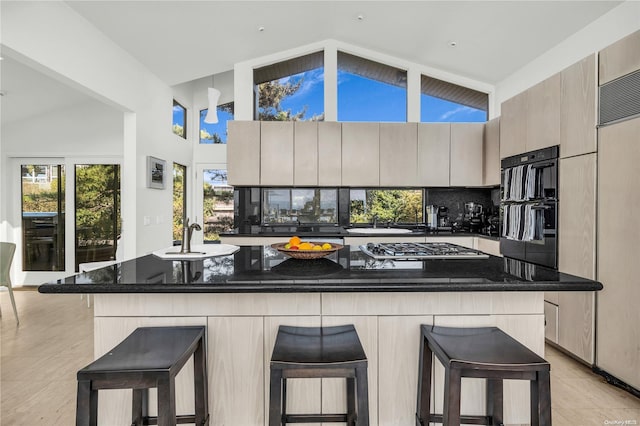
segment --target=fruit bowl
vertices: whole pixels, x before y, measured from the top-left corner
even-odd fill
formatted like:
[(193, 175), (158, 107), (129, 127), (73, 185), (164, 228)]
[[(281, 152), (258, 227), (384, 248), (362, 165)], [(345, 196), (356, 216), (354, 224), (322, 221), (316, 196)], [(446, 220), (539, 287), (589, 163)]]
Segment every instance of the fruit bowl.
[[(289, 249), (285, 248), (286, 242), (281, 243), (275, 243), (271, 245), (271, 247), (288, 256), (292, 258), (299, 259), (316, 259), (324, 257), (343, 248), (343, 246), (339, 244), (334, 243), (330, 243), (332, 248), (330, 249), (315, 250), (311, 250)], [(315, 243), (318, 244), (324, 244), (322, 243)]]

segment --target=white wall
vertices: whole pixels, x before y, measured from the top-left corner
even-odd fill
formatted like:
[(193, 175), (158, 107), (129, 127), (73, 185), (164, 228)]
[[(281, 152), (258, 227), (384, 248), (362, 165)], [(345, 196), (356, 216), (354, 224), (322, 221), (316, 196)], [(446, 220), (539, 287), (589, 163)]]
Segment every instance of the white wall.
[(114, 156), (123, 157), (123, 113), (98, 101), (90, 101), (78, 105), (29, 118), (5, 125), (1, 130), (3, 155), (11, 157), (37, 155), (43, 157), (66, 155), (72, 154), (76, 156)]
[(573, 64), (585, 57), (600, 50), (618, 40), (640, 29), (640, 1), (628, 0), (566, 39), (496, 85), (496, 96), (495, 109), (496, 115), (500, 115), (500, 104), (504, 101)]
[[(147, 156), (151, 155), (166, 160), (169, 168), (174, 160), (190, 167), (193, 157), (193, 145), (177, 139), (171, 131), (172, 90), (126, 52), (111, 41), (63, 2), (2, 2), (2, 52), (121, 111), (123, 115), (122, 153), (123, 157), (123, 244), (125, 257), (130, 258), (170, 244), (172, 239), (171, 224), (172, 198), (170, 174), (166, 190), (146, 189), (145, 169)], [(149, 225), (144, 225), (144, 218), (149, 218)], [(6, 175), (3, 181), (6, 186)]]

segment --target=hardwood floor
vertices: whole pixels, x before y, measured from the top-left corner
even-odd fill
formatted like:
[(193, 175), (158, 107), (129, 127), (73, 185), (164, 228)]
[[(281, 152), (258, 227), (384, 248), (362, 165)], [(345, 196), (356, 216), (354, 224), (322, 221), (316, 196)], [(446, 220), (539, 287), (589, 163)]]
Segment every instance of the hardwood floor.
[[(0, 352), (1, 356), (0, 373), (0, 425), (11, 426), (59, 425), (66, 426), (75, 424), (76, 372), (93, 359), (93, 310), (77, 295), (43, 295), (31, 290), (14, 291), (21, 325), (17, 328), (7, 292), (0, 292), (0, 305), (2, 310)], [(599, 376), (592, 373), (589, 368), (577, 362), (548, 345), (545, 358), (552, 364), (551, 381), (553, 420), (555, 426), (576, 425), (640, 425), (640, 399), (608, 384)], [(213, 426), (216, 416), (213, 412)]]

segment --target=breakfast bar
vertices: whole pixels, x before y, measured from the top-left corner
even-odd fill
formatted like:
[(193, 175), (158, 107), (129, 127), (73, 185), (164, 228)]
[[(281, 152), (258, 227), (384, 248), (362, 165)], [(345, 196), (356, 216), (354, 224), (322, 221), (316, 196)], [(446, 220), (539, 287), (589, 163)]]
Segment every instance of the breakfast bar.
[[(543, 295), (545, 291), (597, 291), (603, 289), (600, 283), (529, 263), (500, 257), (433, 259), (375, 259), (356, 246), (345, 246), (323, 258), (308, 260), (292, 259), (270, 246), (243, 246), (232, 254), (198, 259), (164, 258), (151, 254), (39, 286), (40, 293), (77, 293), (94, 295), (95, 358), (100, 357), (140, 326), (206, 325), (209, 402), (212, 424), (262, 426), (268, 422), (269, 392), (269, 363), (279, 325), (326, 326), (354, 324), (369, 361), (369, 401), (371, 425), (415, 425), (415, 415), (420, 329), (422, 324), (457, 327), (497, 326), (539, 355), (544, 356), (544, 318)], [(292, 412), (339, 412), (345, 410), (344, 382), (339, 379), (296, 379), (288, 386), (288, 409)], [(509, 424), (529, 422), (529, 383), (506, 380), (504, 388), (504, 422)], [(99, 424), (128, 424), (131, 395), (125, 391), (108, 391), (100, 397)], [(468, 414), (483, 414), (485, 405), (484, 385), (480, 379), (464, 379), (461, 410)], [(193, 408), (193, 369), (189, 367), (178, 375), (176, 402), (178, 415)], [(434, 378), (434, 408), (442, 407), (443, 368), (437, 366)], [(155, 399), (153, 395), (149, 400), (153, 414)]]

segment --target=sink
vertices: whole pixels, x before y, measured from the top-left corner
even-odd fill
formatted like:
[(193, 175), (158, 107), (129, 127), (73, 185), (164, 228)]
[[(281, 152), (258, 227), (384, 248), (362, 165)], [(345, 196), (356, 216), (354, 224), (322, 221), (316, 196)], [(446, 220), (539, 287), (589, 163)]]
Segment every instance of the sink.
[(180, 247), (174, 246), (154, 251), (152, 255), (168, 260), (195, 260), (218, 256), (224, 256), (232, 254), (238, 251), (240, 247), (235, 245), (225, 244), (203, 244), (199, 245), (193, 245), (192, 250), (188, 253), (180, 253)]
[(411, 233), (412, 231), (408, 229), (400, 228), (350, 228), (346, 230), (348, 233), (363, 234), (374, 234), (378, 235), (383, 234), (402, 234)]

